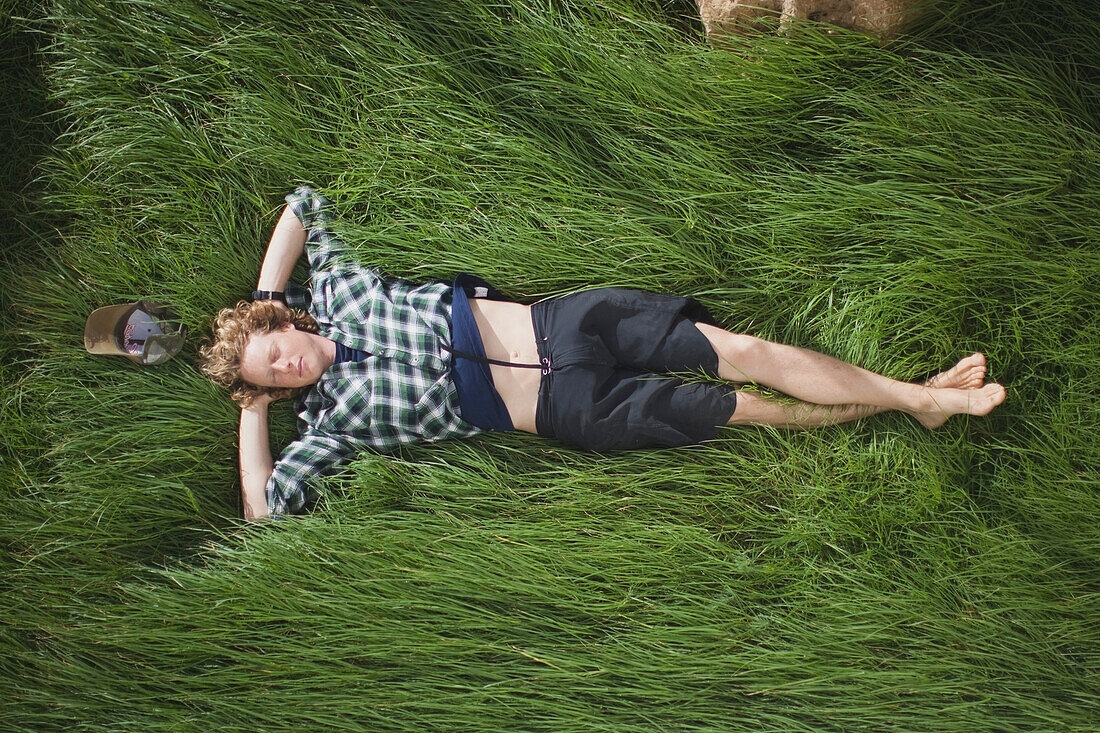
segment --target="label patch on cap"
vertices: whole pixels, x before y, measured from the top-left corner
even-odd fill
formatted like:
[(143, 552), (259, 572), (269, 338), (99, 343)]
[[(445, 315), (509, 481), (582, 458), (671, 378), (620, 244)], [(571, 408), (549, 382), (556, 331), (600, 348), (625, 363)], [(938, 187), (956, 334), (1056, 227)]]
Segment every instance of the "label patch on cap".
[(152, 316), (143, 310), (137, 309), (130, 316), (124, 328), (123, 334), (124, 348), (129, 354), (138, 355), (142, 354), (147, 339), (151, 336), (164, 334), (164, 332), (160, 325), (154, 320)]

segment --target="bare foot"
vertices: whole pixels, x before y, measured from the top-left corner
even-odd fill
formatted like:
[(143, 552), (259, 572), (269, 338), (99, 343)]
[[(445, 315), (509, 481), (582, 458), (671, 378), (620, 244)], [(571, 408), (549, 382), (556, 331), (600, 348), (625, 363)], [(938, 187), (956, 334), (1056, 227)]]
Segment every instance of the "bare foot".
[(959, 361), (955, 366), (928, 379), (923, 385), (931, 388), (927, 395), (928, 402), (926, 410), (910, 412), (924, 427), (937, 428), (944, 424), (948, 418), (956, 414), (986, 415), (1005, 400), (1005, 389), (999, 384), (985, 384), (986, 362), (983, 354), (975, 353)]
[(927, 391), (928, 407), (923, 410), (910, 412), (926, 428), (936, 428), (941, 426), (952, 416), (962, 414), (981, 416), (987, 414), (1004, 401), (1006, 394), (1001, 384), (991, 383), (976, 389), (932, 388)]
[(935, 388), (980, 389), (984, 384), (986, 372), (986, 360), (984, 354), (976, 353), (959, 361), (957, 365), (928, 379), (923, 385)]

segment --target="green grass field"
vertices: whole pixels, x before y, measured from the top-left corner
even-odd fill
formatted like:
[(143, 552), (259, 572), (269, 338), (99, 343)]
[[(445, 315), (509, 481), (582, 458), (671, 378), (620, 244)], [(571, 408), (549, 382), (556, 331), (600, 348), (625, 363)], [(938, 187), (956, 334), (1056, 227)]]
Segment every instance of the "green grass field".
[[(0, 729), (36, 731), (1096, 731), (1100, 718), (1100, 13), (1082, 4), (941, 2), (945, 15), (890, 46), (805, 26), (709, 48), (683, 2), (284, 2), (265, 0), (62, 0), (45, 5), (2, 2), (5, 70), (0, 339), (0, 476), (3, 618), (0, 627)], [(394, 456), (363, 455), (327, 484), (318, 512), (273, 525), (239, 521), (235, 405), (193, 367), (213, 312), (250, 292), (283, 195), (303, 181), (316, 184), (338, 203), (338, 229), (369, 263), (391, 274), (427, 280), (473, 270), (524, 302), (585, 286), (620, 285), (697, 295), (727, 327), (820, 350), (901, 379), (919, 379), (979, 349), (1010, 396), (994, 414), (927, 431), (900, 414), (802, 434), (744, 427), (691, 449), (591, 455), (525, 435), (496, 435), (416, 447)], [(143, 297), (173, 304), (192, 329), (182, 357), (156, 369), (85, 354), (80, 335), (92, 308)], [(292, 438), (292, 409), (272, 409), (274, 443)]]

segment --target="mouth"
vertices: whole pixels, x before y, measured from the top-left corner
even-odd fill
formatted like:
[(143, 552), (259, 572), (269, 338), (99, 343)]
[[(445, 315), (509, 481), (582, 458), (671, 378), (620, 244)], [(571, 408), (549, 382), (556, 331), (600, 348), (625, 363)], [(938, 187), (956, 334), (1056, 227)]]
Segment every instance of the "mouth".
[(304, 358), (300, 357), (298, 367), (298, 373), (299, 377), (301, 377), (303, 372), (303, 359)]

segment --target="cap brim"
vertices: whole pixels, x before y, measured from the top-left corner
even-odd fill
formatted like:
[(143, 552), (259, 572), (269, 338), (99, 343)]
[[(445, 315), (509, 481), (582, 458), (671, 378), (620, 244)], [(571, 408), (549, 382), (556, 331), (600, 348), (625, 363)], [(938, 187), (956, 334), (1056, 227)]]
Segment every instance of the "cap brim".
[(115, 334), (120, 321), (125, 321), (139, 304), (134, 302), (120, 305), (102, 307), (93, 311), (87, 320), (84, 335), (84, 344), (87, 351), (92, 354), (125, 356), (134, 360), (133, 355), (127, 352), (118, 342)]

